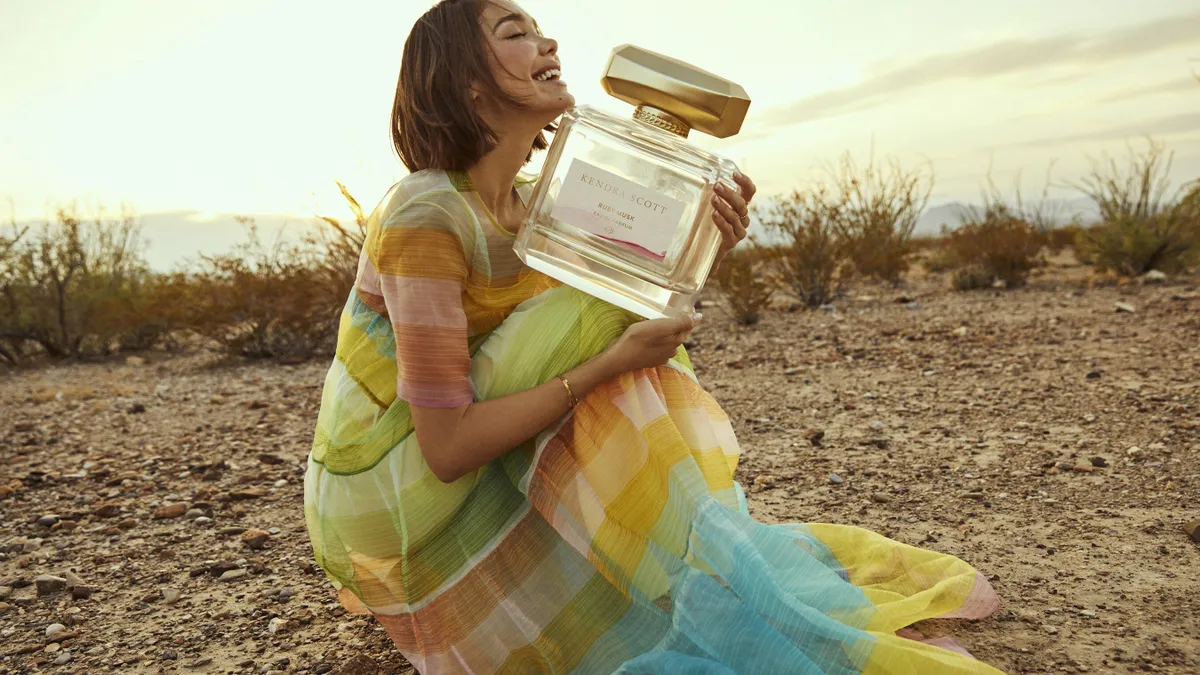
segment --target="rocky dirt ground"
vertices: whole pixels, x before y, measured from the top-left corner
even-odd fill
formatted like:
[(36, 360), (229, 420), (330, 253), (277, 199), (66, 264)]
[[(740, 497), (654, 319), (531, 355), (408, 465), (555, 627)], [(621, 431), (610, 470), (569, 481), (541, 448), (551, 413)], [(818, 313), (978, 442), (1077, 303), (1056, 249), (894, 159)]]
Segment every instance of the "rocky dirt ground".
[[(1200, 546), (1184, 529), (1200, 517), (1200, 287), (1195, 283), (1090, 287), (1060, 270), (1019, 291), (954, 294), (931, 280), (902, 289), (860, 289), (833, 311), (771, 313), (758, 327), (737, 327), (719, 306), (710, 310), (691, 347), (702, 378), (733, 418), (745, 451), (739, 477), (748, 487), (752, 512), (766, 521), (820, 521), (862, 525), (902, 541), (952, 553), (974, 564), (990, 578), (1004, 602), (996, 616), (979, 622), (943, 621), (920, 626), (928, 636), (952, 633), (975, 655), (1011, 673), (1112, 672), (1199, 673), (1200, 661)], [(48, 367), (0, 375), (0, 673), (252, 673), (400, 673), (412, 671), (373, 621), (342, 612), (311, 558), (302, 516), (302, 475), (325, 365), (227, 364), (205, 355), (147, 354), (126, 362)]]

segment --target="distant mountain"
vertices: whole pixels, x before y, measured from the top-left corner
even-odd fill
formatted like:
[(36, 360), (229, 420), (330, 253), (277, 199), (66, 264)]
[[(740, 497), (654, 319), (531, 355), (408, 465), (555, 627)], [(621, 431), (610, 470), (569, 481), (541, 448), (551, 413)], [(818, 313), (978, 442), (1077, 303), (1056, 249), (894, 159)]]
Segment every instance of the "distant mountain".
[[(918, 235), (938, 235), (943, 225), (952, 230), (961, 225), (963, 216), (967, 210), (979, 208), (978, 204), (965, 204), (961, 202), (952, 202), (928, 207), (919, 219), (915, 230)], [(1049, 214), (1057, 225), (1062, 226), (1076, 220), (1086, 223), (1093, 221), (1098, 217), (1098, 211), (1093, 201), (1087, 198), (1078, 198), (1069, 200), (1058, 200), (1050, 202), (1047, 207)], [(1033, 208), (1037, 204), (1027, 204), (1026, 208)]]

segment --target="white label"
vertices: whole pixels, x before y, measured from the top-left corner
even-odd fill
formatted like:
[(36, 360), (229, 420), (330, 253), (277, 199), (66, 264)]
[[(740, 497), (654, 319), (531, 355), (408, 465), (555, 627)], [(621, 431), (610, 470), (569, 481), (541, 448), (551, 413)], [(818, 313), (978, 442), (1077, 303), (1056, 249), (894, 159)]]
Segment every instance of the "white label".
[(642, 254), (660, 261), (664, 259), (676, 232), (685, 207), (684, 203), (576, 158), (569, 168), (551, 213), (552, 217), (607, 240), (625, 245)]

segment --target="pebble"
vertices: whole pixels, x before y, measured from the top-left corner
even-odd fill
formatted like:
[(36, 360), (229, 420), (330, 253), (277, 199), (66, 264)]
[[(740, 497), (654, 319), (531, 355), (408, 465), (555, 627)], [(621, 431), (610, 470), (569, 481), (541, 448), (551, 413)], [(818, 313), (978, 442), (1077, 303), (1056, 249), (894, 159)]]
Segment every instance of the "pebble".
[(175, 661), (178, 657), (177, 653), (173, 650), (168, 649), (163, 652), (161, 656), (163, 660)]
[(97, 656), (104, 653), (105, 648), (99, 645), (97, 645), (84, 652), (90, 656)]
[(1144, 454), (1142, 449), (1138, 446), (1133, 446), (1126, 450), (1127, 456), (1135, 458), (1140, 457)]
[(872, 421), (869, 426), (874, 431), (878, 432), (883, 431), (886, 427), (882, 422), (876, 421)]
[(47, 645), (46, 646), (43, 651), (46, 653), (57, 653), (61, 648), (61, 644), (54, 642)]
[(285, 479), (280, 479), (275, 481), (273, 485), (278, 488), (287, 486), (289, 482)]
[(979, 491), (972, 491), (964, 494), (963, 498), (979, 501), (984, 499), (984, 493)]
[(117, 527), (123, 530), (127, 530), (131, 529), (136, 526), (138, 522), (136, 518), (128, 518), (121, 521), (117, 524)]
[(874, 502), (881, 504), (886, 504), (892, 501), (891, 497), (885, 494), (881, 493), (872, 493), (871, 498)]
[(818, 429), (810, 429), (805, 432), (805, 437), (813, 447), (820, 447), (825, 436), (825, 431)]
[(287, 621), (279, 617), (274, 617), (269, 621), (268, 628), (268, 633), (276, 633), (286, 628)]
[(230, 490), (227, 494), (230, 500), (246, 500), (260, 498), (266, 495), (266, 491), (261, 488), (247, 488), (243, 489)]
[(198, 526), (204, 527), (213, 523), (213, 519), (205, 516), (200, 516), (195, 518), (193, 522)]
[(325, 663), (321, 663), (313, 666), (313, 671), (314, 675), (324, 675), (332, 671), (333, 667), (331, 664)]
[(72, 598), (77, 600), (88, 599), (94, 591), (92, 587), (80, 584), (71, 588), (71, 592)]
[(912, 301), (904, 305), (906, 309), (913, 310), (917, 310), (921, 309), (922, 305), (919, 301)]
[(226, 582), (238, 580), (250, 575), (247, 569), (231, 569), (222, 573), (218, 580)]
[(53, 623), (46, 627), (45, 631), (45, 635), (47, 638), (52, 637), (57, 634), (63, 632), (67, 630), (66, 626), (60, 623)]
[(63, 652), (53, 661), (54, 665), (63, 665), (67, 663), (72, 659), (72, 655), (68, 652)]
[(49, 595), (63, 591), (67, 589), (67, 581), (63, 578), (51, 575), (41, 575), (35, 578), (34, 582), (36, 586), (38, 596), (44, 596)]
[(156, 519), (164, 519), (177, 518), (184, 515), (188, 509), (187, 505), (183, 503), (174, 503), (176, 504), (165, 505), (158, 508), (154, 513), (153, 517)]
[(1081, 616), (1089, 618), (1094, 618), (1098, 615), (1094, 610), (1081, 610), (1079, 613)]
[(252, 528), (242, 533), (241, 540), (243, 544), (254, 550), (259, 550), (264, 547), (269, 537), (268, 533), (262, 530)]
[(1184, 532), (1188, 534), (1193, 541), (1200, 544), (1200, 520), (1196, 520), (1185, 524), (1183, 527)]
[(141, 414), (146, 412), (146, 408), (144, 404), (140, 403), (134, 403), (127, 410), (128, 414)]
[(192, 508), (186, 512), (184, 517), (190, 520), (194, 520), (197, 518), (203, 517), (207, 514), (203, 510), (194, 508)]
[(281, 532), (280, 528), (276, 527), (275, 527), (268, 529), (268, 533), (273, 536), (278, 536)]
[(844, 483), (844, 479), (836, 473), (830, 473), (828, 478), (830, 483), (835, 485)]
[(0, 586), (0, 601), (8, 599), (11, 595), (13, 591), (12, 587), (6, 586)]
[(180, 598), (180, 591), (175, 589), (165, 588), (159, 590), (165, 604), (172, 605), (176, 603)]
[(56, 515), (49, 514), (41, 516), (37, 519), (36, 524), (43, 527), (50, 527), (59, 522), (60, 518)]
[(1136, 309), (1133, 305), (1126, 303), (1121, 302), (1117, 302), (1115, 305), (1115, 312), (1136, 313)]

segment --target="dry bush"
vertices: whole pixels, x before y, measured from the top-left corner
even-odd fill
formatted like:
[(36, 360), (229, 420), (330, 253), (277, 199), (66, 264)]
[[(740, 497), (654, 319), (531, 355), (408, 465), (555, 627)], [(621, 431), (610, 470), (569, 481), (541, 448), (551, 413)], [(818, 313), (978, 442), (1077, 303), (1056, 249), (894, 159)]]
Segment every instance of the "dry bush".
[(986, 286), (997, 280), (1002, 280), (1009, 289), (1024, 285), (1030, 271), (1044, 263), (1041, 253), (1046, 238), (1032, 223), (1016, 214), (1004, 203), (993, 201), (982, 209), (971, 214), (961, 226), (948, 235), (946, 244), (959, 268), (977, 268), (968, 274), (956, 275), (953, 285), (960, 290), (970, 290), (962, 287), (971, 279), (971, 288), (980, 287), (973, 282), (980, 280), (979, 270), (988, 277)]
[(154, 342), (165, 330), (157, 325), (151, 306), (152, 278), (143, 259), (140, 230), (131, 211), (126, 208), (119, 217), (109, 219), (99, 207), (93, 217), (85, 221), (72, 205), (58, 210), (56, 221), (47, 221), (35, 232), (17, 232), (14, 223), (12, 236), (6, 236), (0, 244), (0, 357), (12, 363), (31, 353), (44, 353), (53, 357), (80, 357), (106, 354), (115, 349), (144, 346)]
[(1053, 228), (1046, 233), (1046, 246), (1053, 253), (1057, 254), (1069, 248), (1074, 248), (1084, 230), (1083, 226), (1077, 223), (1072, 223), (1061, 227)]
[(951, 278), (951, 286), (958, 291), (968, 291), (992, 288), (994, 283), (994, 275), (980, 265), (969, 265), (955, 270)]
[(906, 169), (897, 159), (890, 159), (885, 165), (877, 164), (872, 154), (866, 166), (861, 169), (856, 165), (850, 154), (846, 153), (837, 167), (830, 170), (835, 195), (840, 207), (837, 228), (848, 249), (848, 254), (858, 274), (896, 285), (908, 268), (911, 255), (916, 249), (913, 240), (913, 231), (932, 191), (934, 182), (932, 170), (927, 177), (923, 171)]
[(944, 242), (935, 249), (928, 253), (921, 263), (922, 267), (928, 272), (934, 274), (944, 273), (953, 270), (958, 266), (958, 262), (954, 252), (947, 247)]
[(778, 199), (766, 207), (755, 207), (758, 218), (768, 232), (782, 239), (783, 245), (770, 249), (775, 267), (781, 279), (808, 307), (815, 308), (828, 303), (837, 297), (849, 272), (847, 248), (839, 233), (838, 223), (842, 212), (842, 202), (823, 187), (818, 187), (806, 192), (795, 191), (789, 195)]
[(1184, 186), (1172, 192), (1169, 177), (1174, 154), (1165, 151), (1161, 143), (1149, 139), (1147, 149), (1140, 153), (1131, 149), (1123, 165), (1113, 158), (1093, 162), (1091, 174), (1075, 187), (1090, 197), (1096, 204), (1100, 213), (1099, 224), (1081, 233), (1079, 244), (1082, 257), (1093, 261), (1100, 271), (1110, 271), (1127, 276), (1138, 276), (1154, 270), (1170, 273), (1183, 271), (1200, 260), (1200, 188)]
[(247, 226), (247, 240), (225, 255), (204, 257), (199, 268), (188, 277), (186, 327), (213, 340), (228, 354), (253, 358), (273, 358), (288, 361), (300, 360), (331, 351), (334, 345), (340, 311), (346, 300), (346, 291), (332, 284), (327, 270), (322, 263), (322, 252), (307, 244), (286, 246), (278, 241), (270, 246), (263, 243), (252, 220), (241, 217), (240, 222)]
[(760, 248), (752, 242), (749, 246), (745, 245), (728, 253), (717, 272), (718, 285), (738, 322), (744, 325), (753, 325), (759, 323), (763, 312), (768, 306), (775, 287), (765, 267), (762, 254), (756, 249)]

